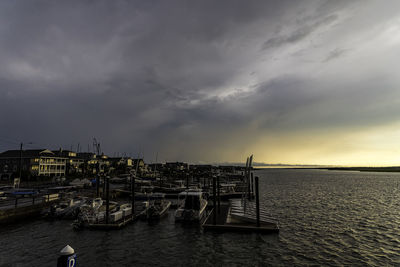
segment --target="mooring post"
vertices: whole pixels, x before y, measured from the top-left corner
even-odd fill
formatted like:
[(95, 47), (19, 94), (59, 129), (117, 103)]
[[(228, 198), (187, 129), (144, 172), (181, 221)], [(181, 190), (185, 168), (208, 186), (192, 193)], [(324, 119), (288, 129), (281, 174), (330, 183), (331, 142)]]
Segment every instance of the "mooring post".
[(68, 245), (67, 244), (60, 252), (60, 256), (57, 261), (57, 267), (76, 267), (76, 255), (74, 249)]
[(103, 199), (106, 194), (106, 189), (107, 191), (106, 186), (107, 186), (106, 183), (106, 177), (103, 177), (103, 192), (102, 193)]
[(255, 182), (256, 198), (256, 215), (257, 223), (257, 227), (260, 227), (260, 215), (259, 198), (259, 178), (257, 175), (255, 178)]
[(247, 175), (247, 187), (248, 199), (251, 200), (251, 194), (250, 189), (251, 191), (250, 180), (250, 170), (249, 168)]
[(251, 172), (251, 191), (250, 195), (251, 193), (251, 198), (254, 199), (254, 181), (253, 172)]
[(218, 205), (218, 214), (220, 214), (220, 178), (221, 177), (217, 176), (217, 189)]
[(131, 187), (132, 203), (132, 215), (134, 215), (135, 209), (135, 178), (131, 173)]
[(109, 220), (109, 177), (107, 177), (105, 178), (106, 186), (106, 224), (108, 224)]
[(99, 192), (100, 182), (100, 178), (98, 174), (96, 177), (96, 195), (97, 199), (99, 196)]
[(217, 213), (216, 206), (216, 178), (217, 177), (213, 176), (213, 224), (216, 225), (217, 214), (216, 211)]

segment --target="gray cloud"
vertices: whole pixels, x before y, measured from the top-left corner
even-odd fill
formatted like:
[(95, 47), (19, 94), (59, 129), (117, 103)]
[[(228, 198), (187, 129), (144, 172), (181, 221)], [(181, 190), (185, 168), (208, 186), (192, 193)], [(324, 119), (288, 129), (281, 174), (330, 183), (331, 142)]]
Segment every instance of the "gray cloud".
[(347, 49), (339, 48), (335, 48), (335, 49), (329, 52), (327, 56), (324, 60), (324, 62), (329, 62), (327, 61), (333, 60), (345, 55), (345, 54), (350, 51)]
[[(250, 142), (255, 142), (267, 133), (277, 134), (328, 127), (335, 129), (350, 127), (368, 127), (397, 120), (398, 109), (392, 100), (398, 97), (396, 84), (389, 72), (396, 63), (394, 56), (390, 67), (377, 63), (379, 70), (356, 68), (369, 50), (358, 44), (374, 29), (364, 21), (364, 14), (374, 11), (376, 15), (375, 27), (382, 28), (398, 14), (367, 2), (361, 10), (358, 1), (297, 1), (295, 6), (292, 1), (206, 1), (190, 3), (179, 1), (64, 1), (60, 2), (44, 1), (17, 2), (4, 0), (0, 5), (0, 98), (0, 150), (14, 148), (18, 141), (33, 141), (38, 146), (63, 147), (67, 148), (78, 143), (85, 149), (94, 136), (100, 141), (106, 153), (144, 151), (149, 159), (158, 152), (162, 160), (215, 161), (241, 161)], [(389, 49), (370, 56), (392, 55), (393, 51)], [(363, 81), (362, 77), (375, 73), (376, 80)], [(385, 77), (387, 81), (384, 85), (378, 77)]]
[[(288, 34), (283, 34), (273, 37), (269, 39), (263, 44), (262, 49), (263, 50), (269, 49), (282, 46), (282, 45), (295, 43), (303, 40), (315, 31), (322, 26), (331, 25), (337, 18), (337, 14), (332, 14), (322, 18), (317, 17), (317, 19), (313, 18), (308, 18), (300, 21), (300, 26)], [(311, 19), (311, 22), (306, 21)]]

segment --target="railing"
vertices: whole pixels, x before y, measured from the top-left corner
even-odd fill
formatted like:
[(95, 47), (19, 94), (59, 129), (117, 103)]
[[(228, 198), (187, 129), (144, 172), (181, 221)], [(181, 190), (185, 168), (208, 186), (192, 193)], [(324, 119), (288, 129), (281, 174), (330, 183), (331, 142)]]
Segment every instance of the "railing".
[(59, 199), (61, 195), (57, 194), (38, 194), (36, 195), (28, 195), (30, 196), (22, 195), (13, 195), (5, 197), (2, 198), (4, 199), (0, 199), (0, 210), (4, 210), (21, 207), (26, 207), (31, 206), (42, 203), (51, 202)]

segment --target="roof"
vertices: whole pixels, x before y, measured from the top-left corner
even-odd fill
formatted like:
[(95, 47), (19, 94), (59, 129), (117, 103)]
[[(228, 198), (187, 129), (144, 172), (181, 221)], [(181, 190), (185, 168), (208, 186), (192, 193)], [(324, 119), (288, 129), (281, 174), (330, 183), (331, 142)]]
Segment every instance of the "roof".
[[(45, 149), (34, 149), (30, 150), (22, 150), (22, 157), (25, 158), (30, 158), (44, 156), (55, 156), (55, 155), (52, 151)], [(8, 150), (0, 154), (0, 158), (19, 158), (21, 154), (21, 150)]]

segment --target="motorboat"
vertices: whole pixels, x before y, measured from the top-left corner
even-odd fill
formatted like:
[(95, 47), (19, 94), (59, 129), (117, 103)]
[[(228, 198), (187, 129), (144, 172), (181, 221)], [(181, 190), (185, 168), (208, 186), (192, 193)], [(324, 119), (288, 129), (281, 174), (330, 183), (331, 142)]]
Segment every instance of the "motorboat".
[(154, 193), (152, 197), (153, 200), (151, 204), (147, 210), (147, 215), (146, 213), (147, 220), (154, 220), (159, 219), (168, 213), (168, 211), (171, 205), (171, 201), (166, 200), (165, 198), (165, 194), (158, 193)]
[(178, 204), (179, 206), (175, 213), (175, 221), (178, 222), (182, 221), (187, 222), (200, 222), (206, 215), (206, 208), (208, 203), (204, 196), (202, 191), (196, 190), (187, 190), (178, 194)]
[(85, 205), (87, 201), (87, 197), (74, 197), (72, 198), (68, 198), (60, 201), (60, 203), (51, 206), (48, 211), (45, 215), (49, 218), (58, 219), (76, 219), (78, 215), (80, 212), (80, 208), (84, 205)]
[[(106, 208), (104, 202), (101, 198), (95, 198), (87, 203), (80, 207), (80, 212), (78, 216), (73, 225), (75, 229), (80, 229), (87, 225), (91, 224), (95, 224), (103, 222), (106, 220)], [(110, 200), (109, 205), (109, 210), (110, 214), (116, 210), (118, 206), (118, 203)]]

